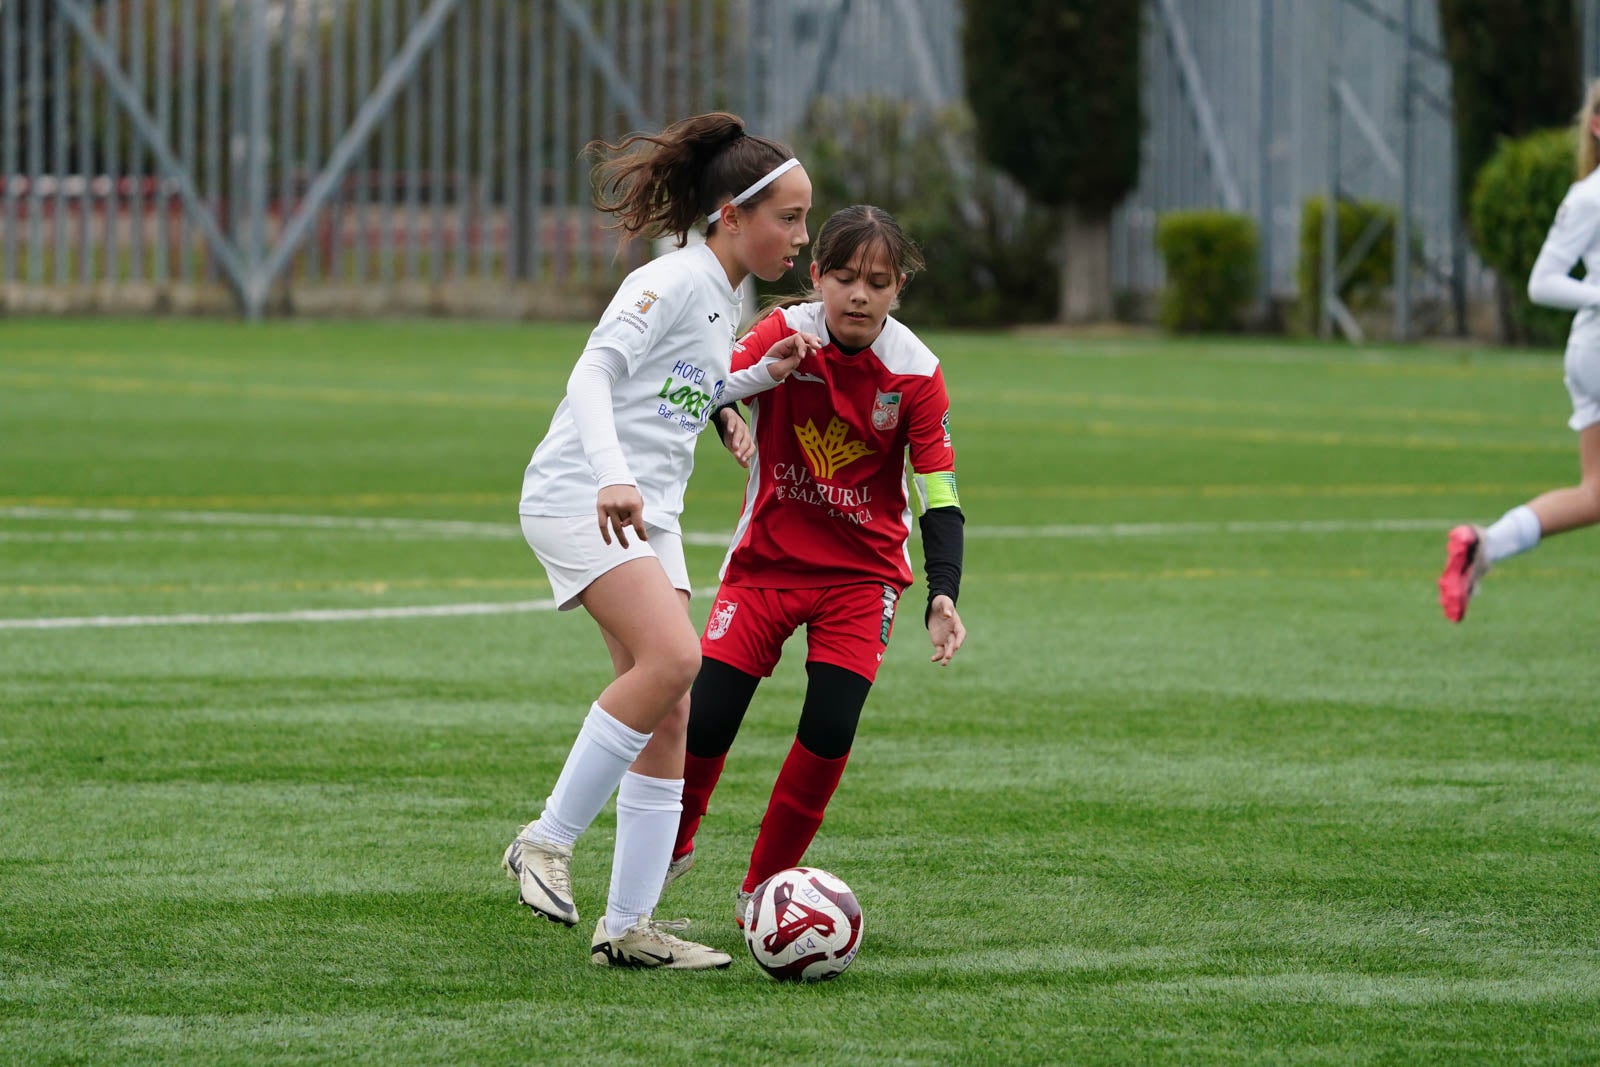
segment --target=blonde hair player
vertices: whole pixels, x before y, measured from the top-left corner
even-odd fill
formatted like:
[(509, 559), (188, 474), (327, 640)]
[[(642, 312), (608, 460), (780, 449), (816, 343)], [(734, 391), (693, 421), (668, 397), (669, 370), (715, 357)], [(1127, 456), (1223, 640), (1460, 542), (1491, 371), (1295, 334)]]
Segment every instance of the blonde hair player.
[[(1564, 356), (1564, 379), (1574, 407), (1568, 425), (1577, 432), (1581, 474), (1579, 484), (1547, 492), (1512, 509), (1487, 528), (1459, 524), (1447, 534), (1447, 563), (1438, 583), (1442, 608), (1449, 621), (1461, 622), (1480, 581), (1494, 563), (1536, 547), (1542, 538), (1600, 523), (1600, 174), (1596, 171), (1600, 145), (1600, 79), (1591, 83), (1575, 122), (1577, 177), (1562, 201), (1529, 277), (1528, 295), (1535, 304), (1575, 311)], [(1571, 279), (1568, 271), (1580, 260), (1586, 265), (1586, 280)]]
[[(561, 610), (581, 605), (598, 624), (616, 676), (594, 701), (539, 817), (520, 831), (504, 853), (504, 866), (520, 885), (519, 901), (552, 921), (571, 926), (579, 920), (568, 868), (574, 843), (616, 791), (617, 835), (607, 904), (591, 938), (590, 961), (605, 966), (682, 969), (726, 968), (730, 955), (677, 937), (653, 918), (681, 812), (688, 692), (699, 666), (698, 639), (687, 610), (690, 590), (678, 522), (697, 437), (720, 403), (775, 384), (821, 342), (804, 334), (760, 365), (730, 373), (731, 350), (741, 316), (740, 287), (749, 274), (775, 281), (794, 266), (794, 256), (806, 242), (812, 183), (786, 145), (748, 133), (738, 116), (717, 112), (690, 117), (658, 133), (589, 146), (606, 157), (596, 168), (596, 203), (628, 237), (677, 237), (678, 249), (628, 274), (583, 348), (549, 427), (527, 466), (519, 510), (525, 538), (544, 567)], [(706, 243), (685, 247), (687, 232), (704, 220)]]

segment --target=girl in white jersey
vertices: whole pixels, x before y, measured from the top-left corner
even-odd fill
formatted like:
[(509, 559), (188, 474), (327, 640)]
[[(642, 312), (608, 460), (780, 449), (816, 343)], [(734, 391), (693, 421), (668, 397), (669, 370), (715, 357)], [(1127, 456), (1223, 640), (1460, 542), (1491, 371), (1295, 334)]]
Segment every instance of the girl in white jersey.
[[(1527, 290), (1533, 303), (1576, 311), (1565, 352), (1564, 376), (1574, 409), (1568, 424), (1578, 435), (1581, 477), (1577, 486), (1551, 490), (1509, 511), (1491, 526), (1459, 525), (1450, 531), (1447, 542), (1447, 562), (1439, 583), (1441, 605), (1448, 620), (1460, 622), (1479, 581), (1494, 562), (1534, 548), (1543, 537), (1600, 523), (1600, 170), (1600, 80), (1591, 83), (1577, 118), (1577, 179), (1563, 199), (1532, 270)], [(1583, 282), (1569, 277), (1569, 270), (1581, 259), (1588, 275)]]
[[(809, 241), (804, 219), (811, 204), (811, 182), (785, 145), (747, 134), (740, 118), (714, 112), (682, 121), (659, 133), (590, 146), (611, 155), (597, 169), (596, 207), (614, 214), (626, 236), (677, 236), (678, 249), (627, 276), (577, 361), (550, 427), (528, 464), (519, 511), (525, 536), (545, 569), (562, 611), (581, 604), (599, 625), (616, 677), (595, 700), (539, 817), (521, 830), (504, 854), (504, 866), (519, 883), (521, 904), (570, 927), (579, 921), (568, 870), (573, 843), (616, 791), (618, 826), (607, 909), (595, 929), (590, 958), (596, 965), (701, 969), (728, 966), (728, 954), (677, 938), (650, 917), (662, 887), (681, 810), (688, 691), (699, 667), (698, 639), (687, 609), (690, 590), (678, 522), (697, 437), (719, 403), (771, 387), (821, 342), (805, 335), (761, 365), (730, 375), (731, 349), (741, 317), (740, 287), (749, 274), (775, 281), (793, 266), (795, 253)], [(708, 226), (705, 244), (684, 247), (688, 230), (702, 220)]]

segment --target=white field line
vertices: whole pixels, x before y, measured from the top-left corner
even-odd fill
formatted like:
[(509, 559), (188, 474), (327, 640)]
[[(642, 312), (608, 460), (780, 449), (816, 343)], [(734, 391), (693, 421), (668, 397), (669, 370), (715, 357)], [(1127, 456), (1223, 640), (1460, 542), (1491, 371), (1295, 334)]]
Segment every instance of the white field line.
[[(442, 520), (121, 509), (71, 509), (16, 507), (0, 509), (0, 518), (125, 523), (146, 521), (310, 529), (379, 531), (407, 536), (521, 538), (515, 525)], [(59, 617), (0, 619), (0, 630), (105, 628), (180, 625), (231, 625), (283, 622), (338, 622), (523, 613), (555, 610), (552, 599), (357, 609), (327, 609), (245, 613)], [(1443, 531), (1451, 523), (1442, 519), (1367, 519), (1079, 524), (1027, 526), (968, 526), (965, 535), (975, 539), (1102, 539), (1229, 534), (1283, 534), (1314, 535), (1359, 532)], [(0, 541), (158, 539), (161, 531), (118, 531), (0, 532)], [(683, 537), (687, 544), (724, 548), (729, 541), (726, 533), (686, 532)], [(197, 532), (170, 531), (176, 540), (204, 540)]]
[(361, 609), (336, 609), (241, 613), (64, 617), (29, 619), (0, 619), (0, 630), (105, 628), (186, 625), (234, 625), (264, 623), (335, 622), (508, 614), (555, 610), (556, 604), (550, 599), (526, 601), (476, 603)]
[[(521, 539), (521, 531), (514, 522), (496, 523), (406, 518), (198, 511), (143, 511), (135, 509), (102, 509), (12, 507), (0, 509), (0, 518), (115, 523), (153, 522), (174, 525), (211, 525), (328, 530), (382, 531), (411, 537)], [(1217, 534), (1323, 534), (1357, 532), (1409, 532), (1447, 529), (1452, 523), (1448, 519), (1406, 518), (1394, 519), (1266, 520), (1021, 525), (967, 525), (966, 537), (977, 539), (1106, 539)], [(0, 532), (0, 541), (46, 542), (53, 539), (63, 541), (161, 539), (154, 531), (128, 531), (126, 535), (72, 531)], [(685, 544), (726, 548), (729, 534), (721, 532), (690, 531), (683, 533)], [(172, 539), (191, 540), (192, 534), (174, 535)]]
[(1030, 526), (988, 526), (966, 527), (967, 537), (987, 539), (1098, 539), (1225, 534), (1328, 534), (1358, 532), (1411, 532), (1436, 530), (1442, 533), (1455, 524), (1452, 519), (1401, 519), (1218, 521), (1090, 524), (1065, 524)]

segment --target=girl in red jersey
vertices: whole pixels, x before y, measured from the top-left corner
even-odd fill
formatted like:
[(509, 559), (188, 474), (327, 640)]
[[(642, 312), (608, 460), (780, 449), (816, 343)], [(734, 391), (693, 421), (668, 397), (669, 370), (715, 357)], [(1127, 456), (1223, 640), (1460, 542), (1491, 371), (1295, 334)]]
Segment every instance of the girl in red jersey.
[(833, 214), (815, 239), (809, 298), (773, 310), (734, 347), (733, 367), (751, 366), (793, 334), (816, 334), (826, 342), (820, 352), (808, 353), (785, 381), (747, 400), (755, 444), (745, 498), (701, 646), (702, 664), (691, 692), (682, 815), (667, 883), (688, 870), (694, 858), (693, 839), (740, 724), (761, 678), (772, 674), (785, 640), (802, 624), (806, 625), (808, 685), (795, 739), (774, 787), (738, 897), (738, 922), (748, 893), (769, 875), (798, 863), (814, 837), (846, 764), (862, 707), (881, 663), (901, 594), (911, 583), (906, 452), (925, 502), (921, 521), (929, 599), (925, 617), (935, 663), (948, 665), (966, 636), (956, 608), (963, 553), (963, 519), (956, 490), (947, 393), (937, 358), (909, 329), (888, 315), (910, 275), (923, 263), (891, 215), (876, 207), (858, 205)]

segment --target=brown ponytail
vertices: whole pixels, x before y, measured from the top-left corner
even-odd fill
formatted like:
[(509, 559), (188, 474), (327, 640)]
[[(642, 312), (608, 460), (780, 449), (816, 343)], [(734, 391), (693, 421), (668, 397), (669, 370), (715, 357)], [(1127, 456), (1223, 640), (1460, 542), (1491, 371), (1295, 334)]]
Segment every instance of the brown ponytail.
[[(724, 112), (712, 112), (681, 120), (657, 134), (631, 134), (617, 145), (597, 139), (585, 148), (592, 153), (611, 155), (594, 167), (595, 207), (617, 217), (613, 225), (629, 236), (659, 237), (673, 234), (682, 248), (690, 228), (794, 154), (780, 142), (748, 134), (740, 117)], [(771, 186), (752, 196), (747, 205), (761, 202)]]

